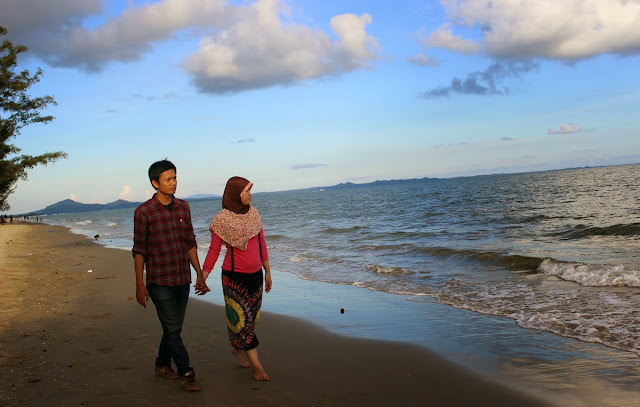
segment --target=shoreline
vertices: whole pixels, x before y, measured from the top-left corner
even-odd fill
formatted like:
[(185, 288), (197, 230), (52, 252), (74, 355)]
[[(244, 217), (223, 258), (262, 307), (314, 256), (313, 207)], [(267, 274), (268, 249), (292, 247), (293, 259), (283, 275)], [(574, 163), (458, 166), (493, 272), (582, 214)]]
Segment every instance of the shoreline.
[(153, 364), (161, 329), (152, 305), (145, 309), (135, 302), (132, 260), (128, 252), (99, 245), (60, 226), (28, 224), (0, 225), (2, 287), (0, 291), (0, 382), (0, 400), (3, 405), (111, 405), (115, 403), (154, 405), (185, 401), (192, 405), (226, 404), (239, 405), (307, 406), (318, 405), (346, 406), (428, 402), (436, 405), (549, 406), (542, 394), (529, 395), (491, 380), (444, 359), (422, 346), (338, 335), (314, 323), (270, 312), (268, 302), (256, 332), (261, 339), (260, 357), (272, 380), (265, 383), (253, 381), (250, 372), (237, 366), (230, 352), (223, 307), (194, 298), (189, 305), (182, 335), (203, 390), (192, 394), (183, 391), (177, 382), (154, 377)]

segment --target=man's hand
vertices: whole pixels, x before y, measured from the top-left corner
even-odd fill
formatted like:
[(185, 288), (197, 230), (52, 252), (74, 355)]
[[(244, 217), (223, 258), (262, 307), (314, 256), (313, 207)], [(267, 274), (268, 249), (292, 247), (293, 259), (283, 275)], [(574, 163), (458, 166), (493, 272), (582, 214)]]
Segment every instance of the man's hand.
[(137, 302), (141, 305), (146, 308), (147, 303), (149, 300), (149, 294), (147, 288), (143, 285), (136, 285), (136, 294)]

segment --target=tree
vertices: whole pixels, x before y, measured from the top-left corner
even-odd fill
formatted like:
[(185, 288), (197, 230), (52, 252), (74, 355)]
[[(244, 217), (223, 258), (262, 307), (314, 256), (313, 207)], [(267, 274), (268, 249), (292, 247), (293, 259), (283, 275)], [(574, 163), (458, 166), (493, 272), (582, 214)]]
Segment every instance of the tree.
[[(7, 211), (10, 207), (7, 201), (10, 194), (14, 192), (19, 179), (27, 180), (27, 170), (39, 165), (46, 165), (61, 158), (66, 158), (67, 154), (61, 151), (34, 156), (19, 154), (22, 150), (8, 141), (20, 134), (20, 130), (27, 125), (35, 123), (49, 123), (55, 118), (49, 115), (44, 116), (39, 113), (50, 105), (58, 105), (52, 96), (46, 96), (31, 98), (26, 91), (34, 84), (39, 81), (43, 71), (39, 68), (33, 76), (26, 69), (16, 74), (18, 55), (28, 50), (24, 45), (13, 45), (9, 40), (5, 39), (0, 46), (0, 211)], [(0, 38), (6, 35), (8, 31), (0, 25)]]

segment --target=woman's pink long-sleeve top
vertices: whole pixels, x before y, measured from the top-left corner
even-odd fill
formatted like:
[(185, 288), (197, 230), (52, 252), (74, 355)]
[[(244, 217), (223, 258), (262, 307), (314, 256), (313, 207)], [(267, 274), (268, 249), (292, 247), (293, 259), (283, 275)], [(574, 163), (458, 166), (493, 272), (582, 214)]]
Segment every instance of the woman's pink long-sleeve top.
[[(262, 262), (268, 260), (268, 254), (263, 230), (261, 229), (258, 235), (254, 236), (248, 241), (247, 250), (243, 251), (237, 248), (233, 248), (233, 263), (235, 272), (251, 274), (258, 271), (263, 267)], [(202, 268), (204, 272), (211, 272), (219, 256), (223, 242), (221, 238), (211, 231), (211, 243)], [(230, 272), (232, 266), (230, 245), (225, 243), (227, 251), (221, 268)], [(260, 244), (262, 247), (262, 259), (260, 252)]]

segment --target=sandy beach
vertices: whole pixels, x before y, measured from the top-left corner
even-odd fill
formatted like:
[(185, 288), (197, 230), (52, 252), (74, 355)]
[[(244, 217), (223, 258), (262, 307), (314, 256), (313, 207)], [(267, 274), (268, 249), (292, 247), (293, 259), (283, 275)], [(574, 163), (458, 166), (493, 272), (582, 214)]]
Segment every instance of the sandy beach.
[(154, 361), (161, 330), (152, 304), (146, 310), (134, 301), (134, 279), (131, 255), (125, 251), (103, 247), (62, 227), (43, 224), (9, 224), (0, 226), (0, 270), (3, 279), (0, 289), (0, 404), (4, 406), (40, 406), (173, 405), (180, 402), (188, 405), (351, 406), (382, 406), (406, 403), (445, 406), (528, 406), (549, 405), (535, 395), (527, 395), (470, 372), (418, 346), (339, 336), (307, 321), (264, 311), (257, 332), (261, 341), (260, 353), (262, 362), (272, 378), (271, 382), (255, 382), (249, 369), (239, 368), (230, 352), (223, 307), (194, 299), (189, 302), (183, 337), (203, 389), (199, 392), (188, 393), (182, 390), (179, 382), (154, 376)]

